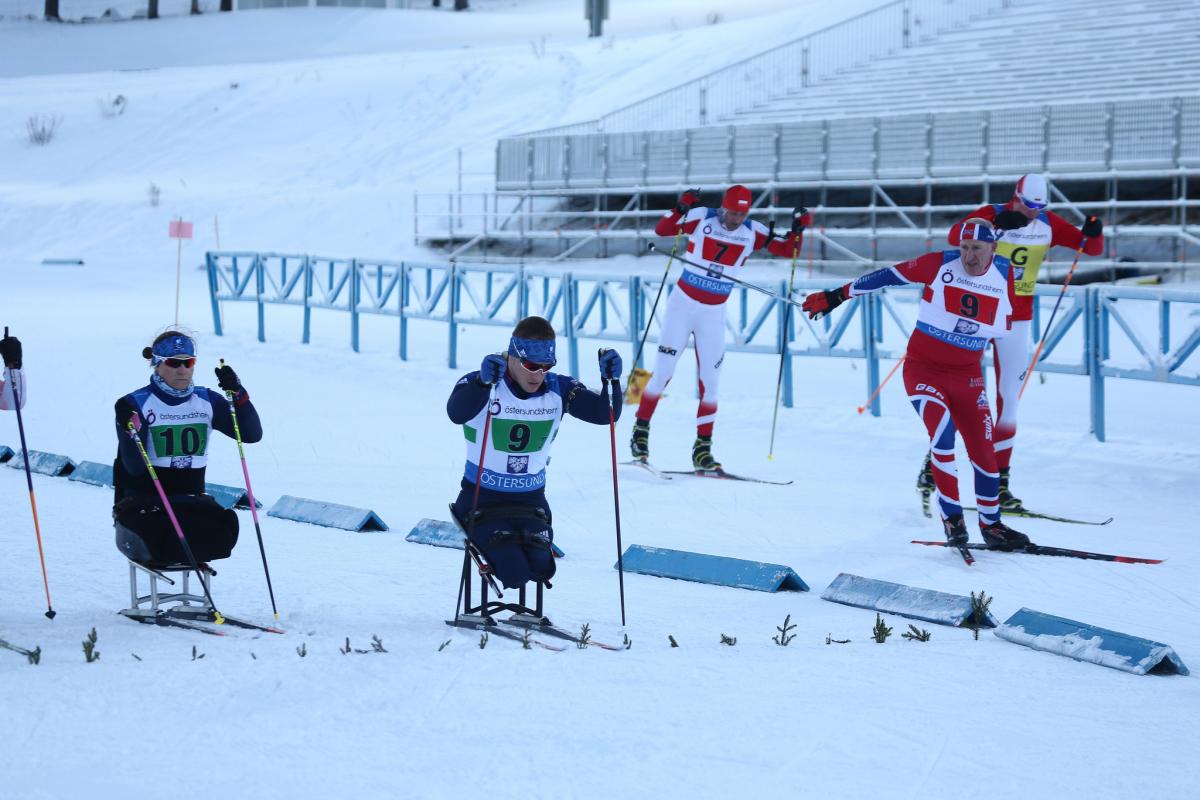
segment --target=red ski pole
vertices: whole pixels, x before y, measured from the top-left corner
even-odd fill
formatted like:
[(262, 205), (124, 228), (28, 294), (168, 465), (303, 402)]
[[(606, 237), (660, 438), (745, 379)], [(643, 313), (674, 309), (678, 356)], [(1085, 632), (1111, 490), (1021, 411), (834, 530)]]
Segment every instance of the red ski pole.
[[(16, 369), (9, 367), (8, 371), (9, 383), (14, 399), (14, 407), (17, 417), (20, 442), (23, 454), (24, 470), (26, 475), (31, 508), (39, 554), (48, 609), (44, 616), (52, 620), (57, 615), (53, 609), (48, 584), (48, 579), (46, 571), (43, 546), (41, 537), (34, 490), (29, 463), (29, 453), (26, 443), (22, 417), (20, 396), (17, 388)], [(8, 326), (4, 327), (4, 337), (8, 338)]]
[[(251, 486), (246, 459), (234, 402), (234, 393), (226, 390), (225, 394), (228, 401), (231, 415), (250, 507), (254, 523), (268, 589), (275, 619), (278, 620), (278, 614), (263, 541), (256, 503)], [(225, 364), (224, 360), (220, 359), (221, 367)]]

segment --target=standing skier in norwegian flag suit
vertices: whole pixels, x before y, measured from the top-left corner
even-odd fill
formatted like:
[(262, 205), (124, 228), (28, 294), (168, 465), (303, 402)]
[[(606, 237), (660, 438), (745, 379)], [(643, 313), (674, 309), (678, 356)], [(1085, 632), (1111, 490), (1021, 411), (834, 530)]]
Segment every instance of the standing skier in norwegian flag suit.
[(946, 537), (952, 545), (966, 544), (969, 538), (959, 497), (954, 451), (956, 431), (961, 435), (973, 468), (979, 524), (985, 543), (995, 547), (1016, 548), (1029, 544), (1029, 538), (1001, 522), (998, 473), (993, 445), (993, 425), (981, 367), (981, 355), (988, 342), (1010, 334), (1015, 281), (1008, 260), (996, 255), (996, 232), (988, 220), (973, 218), (957, 225), (952, 235), (960, 242), (959, 249), (931, 253), (867, 274), (837, 289), (813, 293), (804, 300), (802, 308), (817, 320), (848, 299), (889, 286), (923, 284), (916, 326), (909, 340), (903, 372), (908, 397), (924, 423), (930, 439), (938, 501)]

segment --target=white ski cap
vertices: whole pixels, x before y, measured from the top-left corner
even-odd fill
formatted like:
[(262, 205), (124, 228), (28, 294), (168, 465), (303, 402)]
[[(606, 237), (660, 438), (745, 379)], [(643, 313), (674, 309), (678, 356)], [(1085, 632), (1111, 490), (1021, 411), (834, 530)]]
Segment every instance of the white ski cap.
[(1039, 174), (1026, 174), (1020, 178), (1016, 185), (1015, 196), (1027, 207), (1033, 209), (1041, 209), (1046, 207), (1049, 201), (1049, 195), (1047, 183), (1044, 177)]

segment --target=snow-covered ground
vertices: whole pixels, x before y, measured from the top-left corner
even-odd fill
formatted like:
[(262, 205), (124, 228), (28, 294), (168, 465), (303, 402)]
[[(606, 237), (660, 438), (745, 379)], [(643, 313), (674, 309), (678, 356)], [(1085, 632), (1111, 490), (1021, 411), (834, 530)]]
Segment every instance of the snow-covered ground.
[[(409, 362), (396, 360), (394, 320), (364, 321), (364, 353), (350, 353), (345, 315), (317, 313), (313, 344), (300, 346), (298, 315), (270, 308), (267, 344), (253, 340), (253, 306), (227, 304), (228, 336), (213, 337), (204, 274), (195, 268), (220, 216), (221, 245), (383, 257), (426, 255), (412, 245), (408, 203), (413, 190), (449, 187), (453, 149), (507, 133), (601, 113), (631, 95), (800, 33), (796, 21), (833, 12), (762, 1), (757, 14), (673, 32), (662, 17), (605, 45), (552, 27), (545, 58), (533, 54), (534, 23), (496, 2), (471, 15), (428, 14), (428, 45), (352, 47), (411, 13), (313, 9), (159, 21), (178, 30), (171, 56), (133, 23), (62, 27), (3, 22), (0, 36), (0, 321), (24, 339), (31, 397), (24, 416), (30, 447), (103, 463), (113, 456), (112, 400), (147, 380), (139, 350), (174, 314), (174, 245), (164, 235), (174, 215), (197, 220), (197, 239), (185, 246), (182, 320), (199, 333), (202, 381), (222, 356), (238, 370), (264, 417), (265, 441), (246, 449), (256, 492), (268, 505), (284, 493), (374, 508), (393, 530), (359, 535), (264, 518), (264, 533), (285, 635), (211, 637), (140, 626), (114, 615), (127, 601), (126, 567), (112, 545), (109, 492), (55, 478), (34, 477), (56, 620), (47, 621), (23, 473), (0, 467), (0, 637), (44, 649), (40, 667), (0, 650), (0, 797), (31, 798), (166, 792), (175, 797), (602, 797), (619, 796), (1010, 797), (1192, 795), (1200, 775), (1190, 744), (1200, 693), (1192, 678), (1137, 677), (933, 625), (930, 643), (901, 641), (902, 619), (884, 646), (869, 640), (874, 614), (821, 601), (818, 593), (841, 571), (960, 594), (986, 590), (1000, 619), (1024, 606), (1170, 643), (1194, 669), (1200, 661), (1195, 525), (1189, 502), (1200, 468), (1195, 388), (1108, 380), (1108, 443), (1088, 435), (1085, 379), (1053, 375), (1026, 395), (1013, 486), (1029, 504), (1067, 515), (1117, 518), (1099, 529), (1025, 520), (1015, 525), (1046, 544), (1168, 559), (1154, 567), (984, 553), (971, 569), (954, 554), (908, 544), (940, 533), (920, 512), (913, 487), (925, 440), (897, 382), (884, 389), (881, 419), (856, 415), (866, 384), (860, 364), (819, 359), (797, 361), (797, 407), (781, 411), (775, 460), (765, 459), (777, 362), (767, 357), (732, 354), (725, 365), (715, 451), (731, 470), (796, 482), (782, 488), (621, 473), (623, 541), (790, 564), (815, 591), (765, 594), (626, 575), (627, 627), (619, 622), (608, 430), (568, 419), (556, 444), (548, 491), (564, 559), (547, 602), (553, 617), (571, 627), (590, 621), (598, 639), (632, 639), (632, 650), (547, 652), (449, 630), (460, 555), (403, 541), (419, 518), (444, 518), (461, 470), (463, 440), (442, 409), (454, 380), (505, 339), (503, 330), (463, 330), (458, 371), (445, 368), (445, 327), (413, 322)], [(271, 616), (249, 513), (242, 512), (242, 541), (213, 586), (226, 612), (268, 621)], [(653, 423), (653, 459), (666, 468), (686, 466), (693, 436), (692, 370), (683, 366)], [(328, 41), (322, 54), (254, 44), (252, 26), (289, 25), (299, 42)], [(23, 141), (24, 118), (35, 112), (63, 116), (58, 139), (39, 150)], [(210, 481), (241, 483), (235, 445), (214, 440)], [(459, 48), (432, 43), (459, 20), (484, 21)], [(121, 93), (129, 99), (124, 115), (103, 119), (95, 100)], [(96, 627), (102, 660), (85, 665), (79, 642)], [(787, 649), (770, 641), (788, 613), (799, 628)], [(389, 653), (341, 655), (345, 639), (364, 649), (377, 634)], [(665, 17), (696, 13), (696, 3), (657, 1)], [(40, 266), (48, 256), (82, 256), (84, 268)], [(16, 420), (0, 415), (0, 442), (16, 446)], [(161, 187), (160, 206), (147, 203), (148, 184)], [(616, 433), (623, 457), (631, 418)], [(115, 71), (138, 60), (154, 72)], [(69, 75), (51, 65), (75, 58)]]

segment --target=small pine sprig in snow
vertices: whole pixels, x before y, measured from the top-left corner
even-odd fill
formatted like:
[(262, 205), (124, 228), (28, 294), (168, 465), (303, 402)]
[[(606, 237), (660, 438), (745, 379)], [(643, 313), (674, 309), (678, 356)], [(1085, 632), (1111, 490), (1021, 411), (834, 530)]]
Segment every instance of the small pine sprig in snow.
[(191, 660), (194, 661), (199, 660), (204, 658), (206, 654), (204, 653), (198, 653), (196, 645), (193, 645), (192, 650), (192, 656)]
[(94, 626), (89, 633), (86, 639), (82, 642), (82, 646), (86, 662), (91, 663), (100, 660), (100, 651), (96, 650), (97, 632)]
[(446, 647), (450, 645), (451, 640), (446, 640), (438, 647), (438, 652), (442, 652)]
[(985, 592), (981, 590), (978, 594), (971, 592), (972, 610), (971, 614), (966, 624), (973, 632), (974, 639), (978, 641), (980, 629), (988, 619), (990, 605), (993, 599), (986, 596)]
[(576, 644), (578, 649), (586, 649), (591, 641), (590, 631), (590, 627), (588, 623), (582, 624), (579, 636), (579, 640)]
[(531, 630), (527, 628), (523, 630), (521, 641), (523, 649), (529, 650), (532, 649), (532, 645)]
[(485, 649), (488, 643), (489, 635), (486, 631), (481, 633), (479, 644), (479, 649)]
[(724, 645), (731, 646), (735, 646), (737, 642), (736, 637), (730, 637), (722, 633), (720, 635), (720, 643)]
[(784, 622), (782, 626), (777, 626), (778, 635), (772, 637), (772, 639), (778, 646), (788, 646), (795, 637), (795, 634), (790, 634), (790, 631), (795, 629), (798, 626), (790, 624), (790, 614), (785, 617)]
[(872, 637), (876, 643), (885, 643), (887, 638), (892, 634), (892, 628), (885, 625), (879, 613), (877, 613), (877, 617), (875, 625), (872, 632)]
[(902, 638), (913, 641), (926, 642), (930, 641), (931, 637), (931, 633), (925, 629), (919, 629), (914, 625), (910, 623), (908, 632), (902, 633)]
[(850, 642), (851, 640), (848, 639), (844, 640), (834, 639), (831, 634), (827, 634), (825, 642), (826, 646), (827, 645), (835, 643), (840, 644), (845, 644)]
[(301, 657), (306, 657), (307, 651), (306, 643), (301, 643), (296, 649), (297, 654)]
[(672, 648), (678, 648), (679, 645), (673, 636), (669, 634), (668, 639)]

